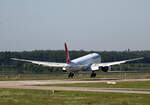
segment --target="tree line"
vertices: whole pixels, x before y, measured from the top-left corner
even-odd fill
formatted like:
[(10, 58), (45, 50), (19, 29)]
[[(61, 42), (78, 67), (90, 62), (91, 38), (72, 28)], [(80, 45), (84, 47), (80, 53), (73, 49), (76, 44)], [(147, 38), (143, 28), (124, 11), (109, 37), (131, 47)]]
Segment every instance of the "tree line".
[[(60, 68), (55, 68), (45, 67), (37, 65), (32, 64), (30, 63), (14, 61), (9, 58), (17, 58), (33, 60), (41, 61), (56, 62), (65, 62), (65, 52), (62, 50), (36, 50), (35, 51), (31, 51), (13, 52), (5, 51), (7, 52), (0, 52), (0, 73), (44, 73), (57, 72), (61, 72)], [(134, 62), (130, 62), (129, 64), (135, 64), (133, 63), (144, 64), (150, 64), (150, 51), (85, 51), (82, 50), (78, 51), (70, 51), (70, 58), (73, 59), (83, 56), (90, 53), (99, 53), (102, 59), (102, 62), (107, 62), (124, 60), (129, 59), (141, 57), (145, 57), (143, 58), (145, 59)]]

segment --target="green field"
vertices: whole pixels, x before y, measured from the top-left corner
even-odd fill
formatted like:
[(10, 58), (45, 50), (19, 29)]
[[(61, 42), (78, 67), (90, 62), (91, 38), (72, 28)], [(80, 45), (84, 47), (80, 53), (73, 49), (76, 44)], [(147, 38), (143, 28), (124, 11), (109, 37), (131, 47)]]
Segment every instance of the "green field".
[[(56, 74), (24, 74), (8, 75), (2, 75), (1, 73), (0, 78), (0, 80), (5, 80), (3, 81), (8, 80), (45, 80), (60, 79), (58, 80), (63, 79), (68, 79), (68, 74), (54, 73)], [(101, 72), (97, 73), (97, 75), (96, 79), (99, 78), (115, 78), (126, 79), (131, 78), (129, 79), (136, 78), (150, 78), (150, 73), (113, 73), (107, 72), (109, 73), (102, 73), (104, 72), (100, 73)], [(86, 73), (84, 74), (75, 74), (74, 78), (70, 80), (83, 79), (91, 79), (90, 77), (90, 73)]]
[(55, 93), (51, 92), (53, 91), (39, 90), (30, 90), (12, 89), (0, 89), (0, 105), (149, 105), (150, 103), (150, 95), (129, 94), (111, 93), (106, 93), (88, 92), (81, 92), (63, 91), (55, 91)]
[[(50, 90), (43, 90), (17, 89), (0, 89), (0, 105), (150, 105), (150, 95), (134, 94), (111, 93), (91, 92), (87, 92), (69, 91), (55, 91), (54, 93)], [(136, 82), (119, 82), (118, 81), (116, 85), (109, 85), (105, 83), (86, 83), (78, 84), (80, 83), (74, 84), (59, 84), (47, 85), (50, 86), (58, 86), (77, 87), (88, 87), (107, 88), (132, 88), (141, 89), (145, 91), (147, 88), (149, 92), (150, 90), (150, 81), (146, 81), (140, 82), (142, 81), (138, 81)], [(68, 79), (64, 76), (68, 76), (65, 74), (61, 75), (25, 75), (21, 75), (15, 78), (16, 77), (9, 77), (3, 80), (15, 80), (44, 79)], [(128, 74), (130, 75), (125, 75), (127, 78), (134, 77), (143, 78), (148, 77), (148, 74), (141, 74), (135, 75), (137, 74)], [(98, 77), (105, 78), (109, 77), (113, 78), (121, 76), (124, 78), (124, 75), (113, 74), (112, 75), (108, 74), (109, 75), (105, 74), (106, 75), (98, 75)], [(76, 79), (70, 79), (73, 80), (85, 78), (88, 76), (86, 75), (78, 75), (74, 78)], [(141, 77), (138, 76), (140, 75)]]
[(80, 83), (66, 84), (48, 84), (43, 86), (54, 86), (69, 87), (88, 87), (103, 88), (132, 88), (143, 89), (147, 89), (145, 90), (149, 89), (150, 91), (150, 81), (134, 81), (132, 82), (117, 82), (117, 84), (115, 85), (111, 85), (104, 82), (100, 83)]

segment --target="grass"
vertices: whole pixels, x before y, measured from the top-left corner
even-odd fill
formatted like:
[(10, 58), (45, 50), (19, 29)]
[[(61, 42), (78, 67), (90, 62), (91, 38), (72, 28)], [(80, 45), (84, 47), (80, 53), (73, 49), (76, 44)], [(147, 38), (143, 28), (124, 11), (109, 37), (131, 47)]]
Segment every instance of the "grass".
[(66, 84), (49, 84), (43, 86), (55, 86), (70, 87), (88, 87), (103, 88), (136, 88), (141, 89), (139, 88), (144, 89), (150, 89), (150, 81), (134, 81), (132, 82), (117, 82), (117, 84), (115, 85), (111, 85), (109, 84), (108, 86), (108, 84), (104, 82), (98, 83), (80, 83)]
[[(1, 81), (10, 80), (46, 80), (61, 79), (68, 79), (67, 76), (68, 78), (68, 74), (60, 74), (56, 73), (58, 74), (26, 74), (10, 75), (0, 75), (0, 79)], [(150, 73), (113, 73), (107, 72), (109, 73), (105, 73), (101, 72), (103, 73), (98, 73), (96, 78), (118, 78), (123, 79), (127, 78), (125, 79), (130, 78), (150, 78)], [(90, 80), (90, 74), (75, 74), (74, 78), (71, 80), (80, 79), (89, 78)]]
[(32, 90), (14, 89), (0, 89), (0, 105), (149, 105), (150, 101), (150, 95), (131, 94), (110, 93), (106, 93), (88, 92), (81, 92), (63, 91), (55, 91), (55, 93), (52, 93), (52, 91), (44, 90)]
[(0, 79), (1, 81), (16, 80), (46, 80), (59, 79), (63, 79), (67, 78), (67, 75), (65, 74), (19, 74), (17, 75), (0, 75)]

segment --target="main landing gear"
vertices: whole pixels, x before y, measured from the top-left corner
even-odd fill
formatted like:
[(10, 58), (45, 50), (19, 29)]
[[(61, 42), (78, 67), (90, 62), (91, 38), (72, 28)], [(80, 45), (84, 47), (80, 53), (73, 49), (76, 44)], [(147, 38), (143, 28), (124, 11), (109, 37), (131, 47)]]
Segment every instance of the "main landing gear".
[(68, 76), (68, 78), (73, 78), (74, 74), (75, 73), (70, 72)]
[(96, 73), (93, 71), (92, 70), (91, 77), (91, 78), (95, 78), (96, 77)]

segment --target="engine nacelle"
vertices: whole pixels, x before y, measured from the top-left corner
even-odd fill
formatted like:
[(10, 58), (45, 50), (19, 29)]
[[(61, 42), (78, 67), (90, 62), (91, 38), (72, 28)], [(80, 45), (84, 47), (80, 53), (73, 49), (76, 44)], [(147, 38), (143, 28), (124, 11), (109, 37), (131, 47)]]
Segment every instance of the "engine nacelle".
[(107, 71), (111, 70), (111, 66), (103, 66), (105, 67), (101, 67), (101, 70), (104, 72), (109, 72)]

